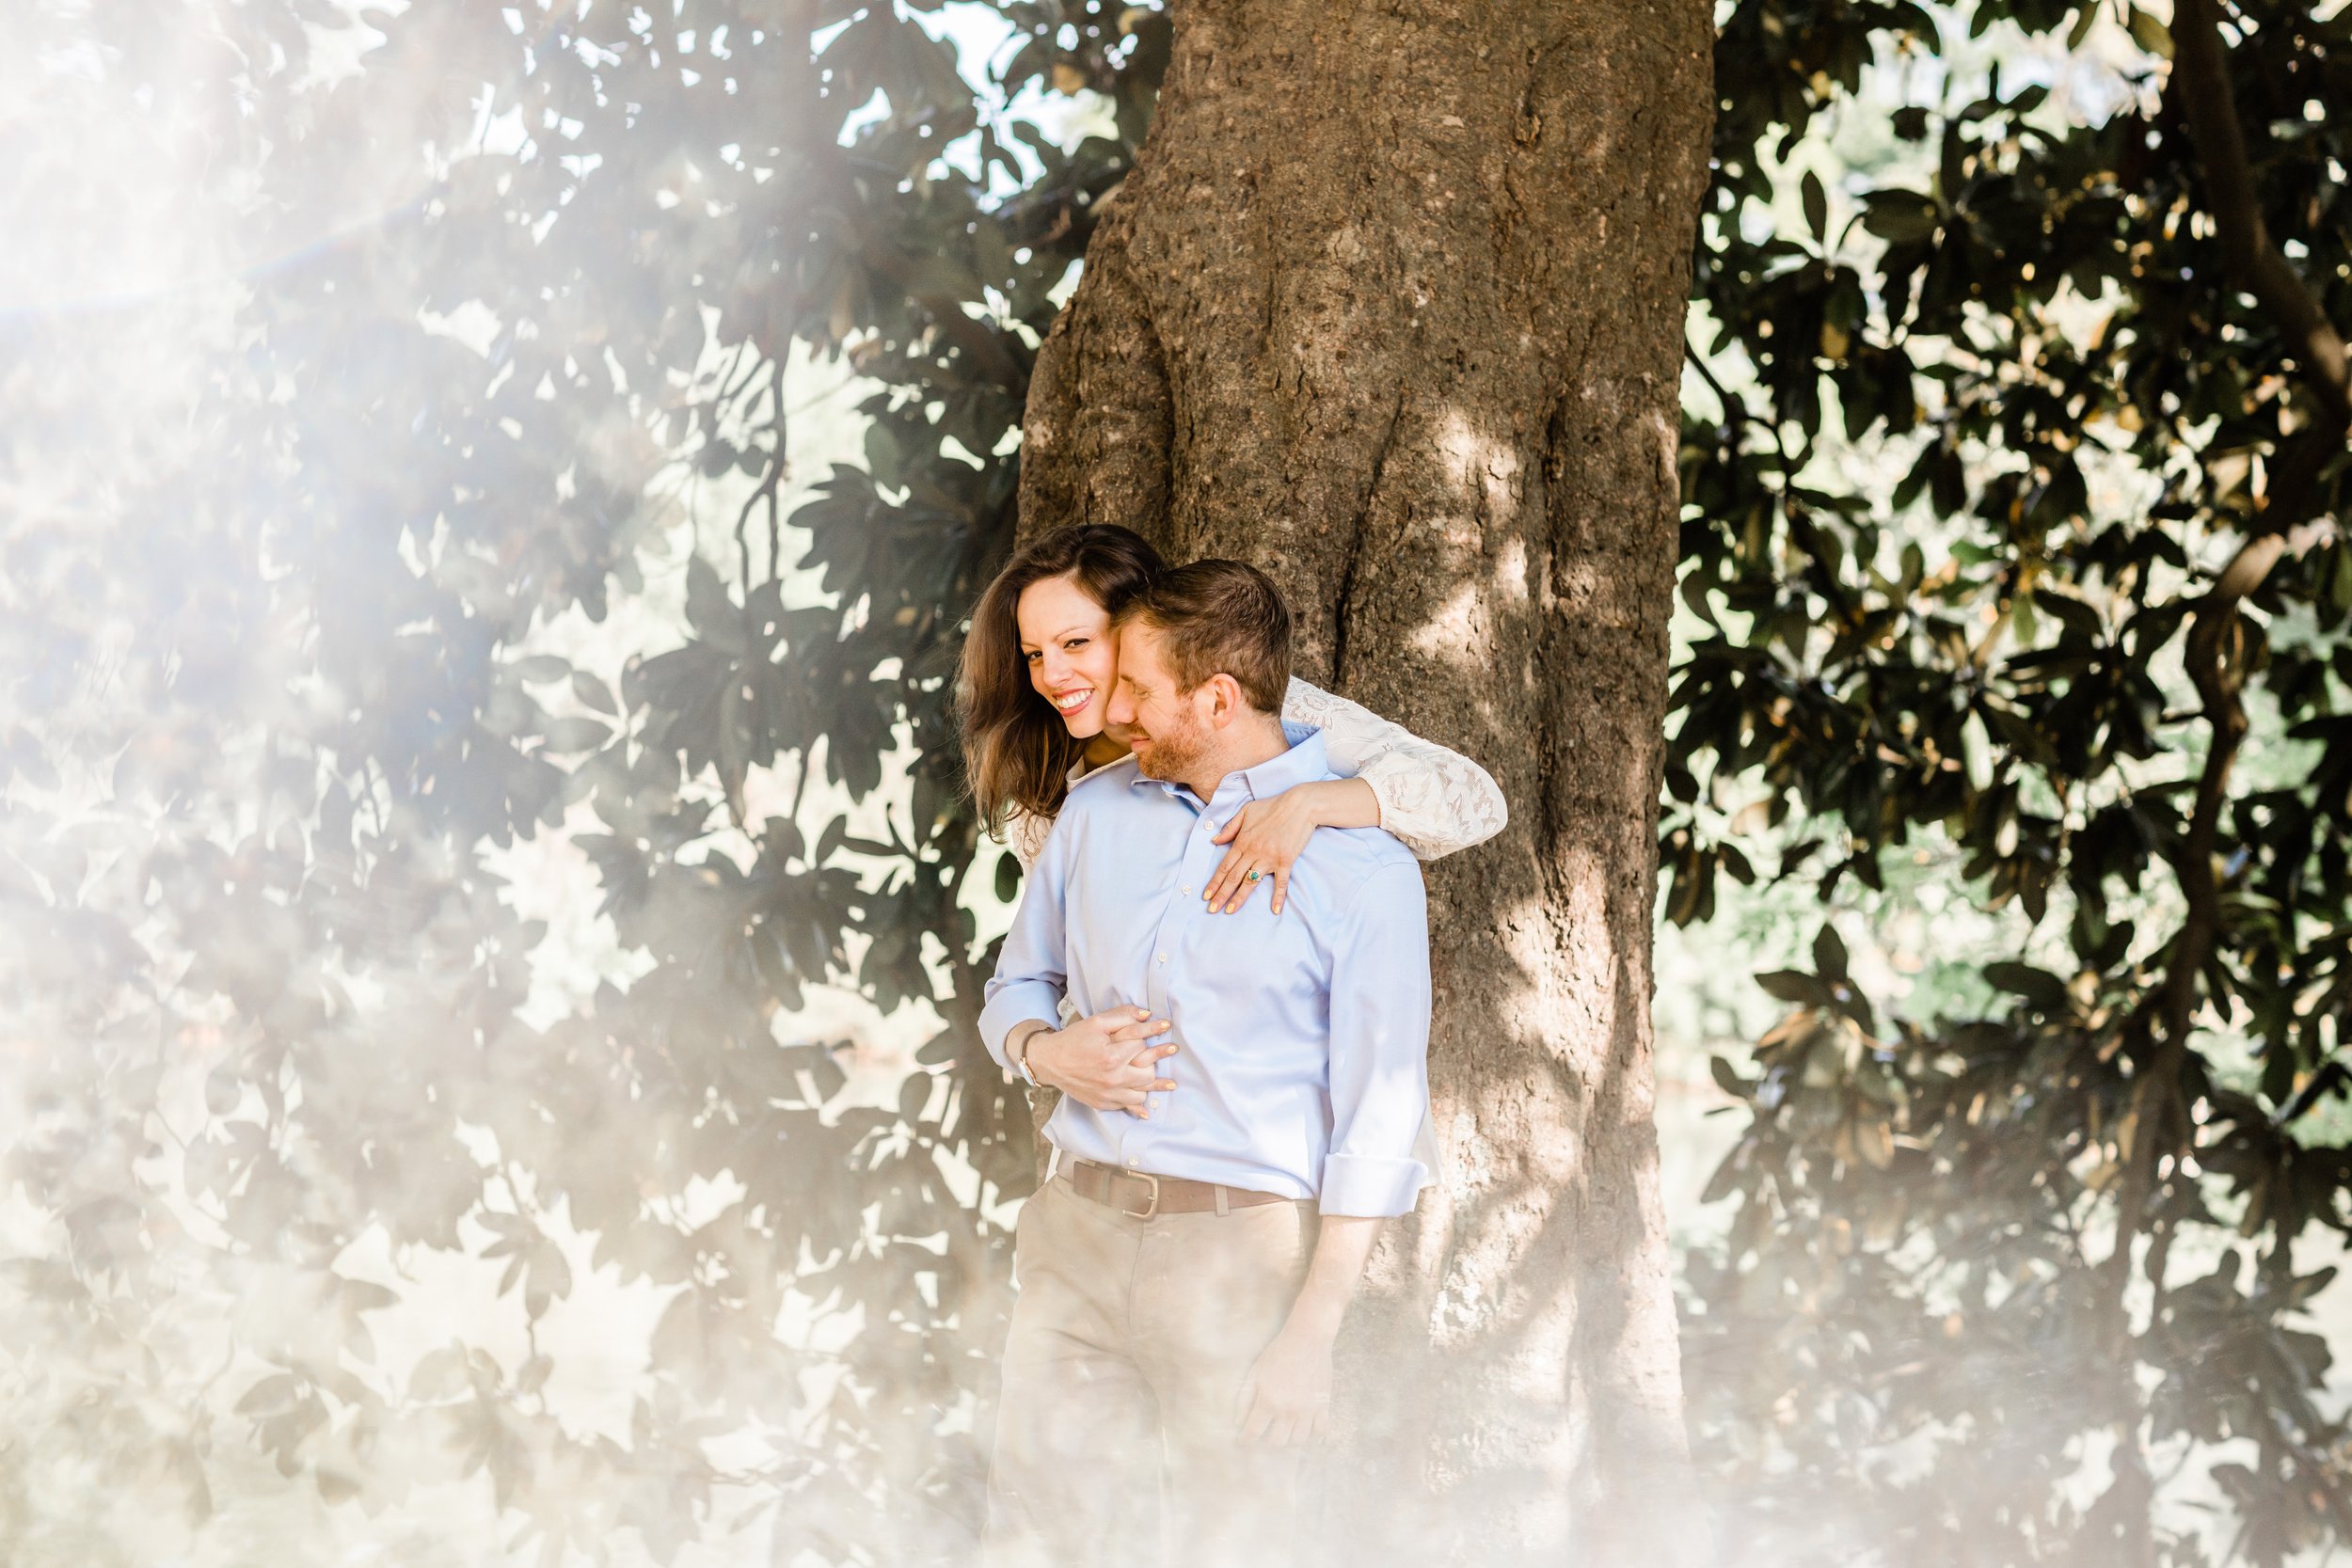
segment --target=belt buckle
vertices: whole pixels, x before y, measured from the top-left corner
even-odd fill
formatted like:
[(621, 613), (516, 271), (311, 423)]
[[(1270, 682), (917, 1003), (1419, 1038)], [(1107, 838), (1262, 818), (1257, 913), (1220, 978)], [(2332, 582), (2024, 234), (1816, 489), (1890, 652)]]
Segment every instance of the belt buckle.
[(1122, 1207), (1120, 1212), (1124, 1216), (1149, 1220), (1156, 1215), (1160, 1199), (1160, 1177), (1155, 1174), (1134, 1171), (1118, 1173), (1127, 1178), (1151, 1183), (1151, 1190), (1147, 1206), (1139, 1211)]

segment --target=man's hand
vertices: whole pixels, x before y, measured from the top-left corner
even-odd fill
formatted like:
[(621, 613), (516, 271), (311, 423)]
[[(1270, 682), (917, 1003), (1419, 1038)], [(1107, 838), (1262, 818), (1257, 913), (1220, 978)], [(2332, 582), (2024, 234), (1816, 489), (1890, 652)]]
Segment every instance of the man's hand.
[(1333, 1379), (1331, 1336), (1292, 1322), (1263, 1350), (1243, 1384), (1239, 1402), (1239, 1437), (1243, 1443), (1263, 1443), (1279, 1448), (1296, 1447), (1321, 1440), (1327, 1433)]
[(1146, 1009), (1121, 1006), (1082, 1019), (1060, 1030), (1037, 1033), (1028, 1042), (1026, 1061), (1040, 1082), (1059, 1089), (1098, 1113), (1125, 1109), (1148, 1120), (1147, 1092), (1174, 1088), (1174, 1081), (1159, 1076), (1159, 1063), (1179, 1049), (1174, 1044), (1146, 1045), (1145, 1040), (1170, 1028), (1168, 1020), (1152, 1020)]
[(1281, 1330), (1258, 1357), (1242, 1387), (1239, 1402), (1239, 1436), (1243, 1442), (1293, 1448), (1321, 1439), (1328, 1433), (1333, 1380), (1332, 1353), (1346, 1308), (1384, 1221), (1378, 1217), (1322, 1214), (1305, 1281)]

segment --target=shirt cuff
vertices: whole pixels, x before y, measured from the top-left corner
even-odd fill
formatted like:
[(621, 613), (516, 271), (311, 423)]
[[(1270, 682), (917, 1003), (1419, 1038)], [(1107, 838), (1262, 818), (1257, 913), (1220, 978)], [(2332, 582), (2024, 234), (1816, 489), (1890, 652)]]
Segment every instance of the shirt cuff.
[(987, 1002), (980, 1015), (979, 1029), (984, 1046), (1002, 1069), (1017, 1077), (1005, 1049), (1009, 1031), (1025, 1021), (1037, 1020), (1050, 1028), (1059, 1028), (1059, 991), (1041, 982), (1025, 982), (1005, 987)]
[(1322, 1214), (1356, 1217), (1391, 1217), (1410, 1212), (1429, 1176), (1428, 1168), (1416, 1159), (1331, 1154), (1325, 1159), (1318, 1207)]

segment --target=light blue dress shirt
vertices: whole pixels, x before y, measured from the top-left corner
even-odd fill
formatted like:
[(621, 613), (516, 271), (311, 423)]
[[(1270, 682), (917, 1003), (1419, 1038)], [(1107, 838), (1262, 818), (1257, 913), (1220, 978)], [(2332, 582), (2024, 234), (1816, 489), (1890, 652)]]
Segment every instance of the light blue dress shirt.
[(1426, 1051), (1431, 1003), (1425, 894), (1416, 857), (1381, 829), (1317, 829), (1293, 867), (1283, 913), (1275, 916), (1264, 886), (1235, 914), (1209, 912), (1201, 893), (1227, 850), (1210, 840), (1241, 806), (1300, 784), (1332, 778), (1319, 731), (1286, 725), (1290, 751), (1225, 778), (1205, 805), (1187, 786), (1142, 776), (1132, 757), (1090, 775), (1073, 788), (1027, 880), (980, 1018), (985, 1045), (1002, 1064), (1008, 1032), (1027, 1019), (1055, 1024), (1065, 993), (1084, 1017), (1115, 1007), (1147, 1006), (1180, 1048), (1162, 1069), (1178, 1086), (1150, 1095), (1150, 1117), (1095, 1112), (1065, 1095), (1045, 1131), (1064, 1154), (1134, 1170), (1318, 1200), (1324, 1214), (1379, 1216), (1406, 1212), (1428, 1178)]

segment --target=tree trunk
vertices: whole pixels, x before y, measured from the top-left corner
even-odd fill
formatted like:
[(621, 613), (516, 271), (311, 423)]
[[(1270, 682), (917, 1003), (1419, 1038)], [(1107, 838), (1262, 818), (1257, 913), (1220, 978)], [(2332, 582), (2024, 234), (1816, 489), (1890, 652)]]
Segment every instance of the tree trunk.
[(1336, 1512), (1372, 1535), (1358, 1560), (1660, 1562), (1661, 1519), (1692, 1542), (1676, 1326), (1657, 1167), (1649, 1008), (1655, 829), (1677, 519), (1678, 390), (1689, 265), (1710, 125), (1711, 11), (1706, 0), (1175, 0), (1173, 55), (1147, 149), (1102, 216), (1080, 284), (1041, 354), (1027, 406), (1021, 509), (1024, 534), (1072, 521), (1122, 522), (1157, 540), (1172, 558), (1240, 556), (1271, 571), (1298, 610), (1300, 673), (1485, 761), (1514, 808), (1502, 839), (1431, 869), (1438, 1006), (1431, 1060), (1444, 1171), (1410, 1222), (1393, 1227), (1350, 1334), (1351, 1475), (1382, 1480)]

